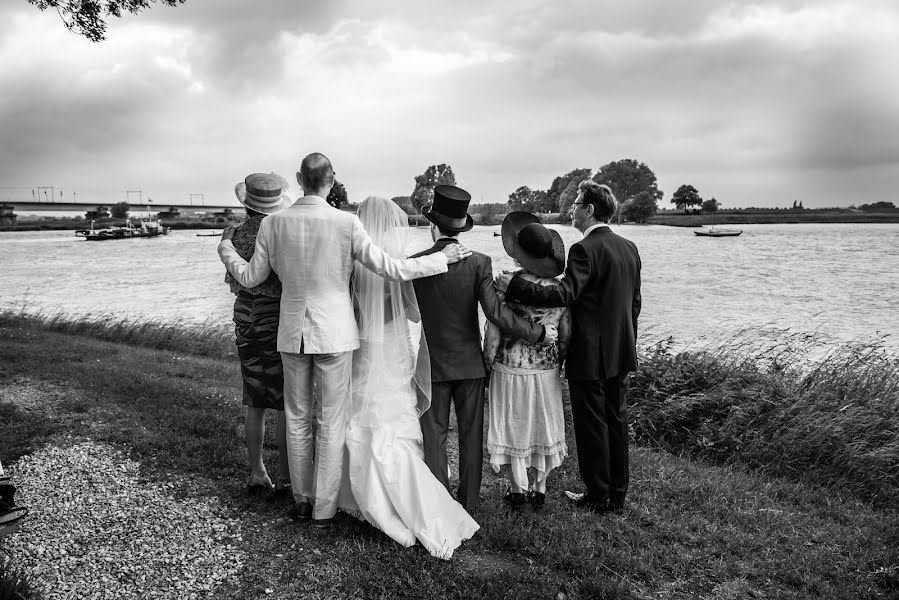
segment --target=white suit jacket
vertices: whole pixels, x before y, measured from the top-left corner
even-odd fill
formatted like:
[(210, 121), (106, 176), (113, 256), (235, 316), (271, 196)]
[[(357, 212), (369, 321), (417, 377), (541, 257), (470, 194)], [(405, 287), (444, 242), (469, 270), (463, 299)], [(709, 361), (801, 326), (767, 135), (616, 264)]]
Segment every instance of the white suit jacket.
[(217, 247), (221, 260), (239, 283), (248, 288), (260, 284), (273, 269), (282, 282), (277, 349), (284, 352), (312, 354), (347, 352), (359, 347), (358, 331), (351, 300), (350, 279), (355, 261), (387, 279), (404, 281), (447, 272), (447, 258), (442, 252), (415, 259), (393, 259), (375, 246), (358, 218), (353, 214), (335, 209), (318, 196), (305, 196), (290, 207), (263, 219), (257, 235), (255, 251), (249, 263), (241, 258), (229, 240), (222, 241)]

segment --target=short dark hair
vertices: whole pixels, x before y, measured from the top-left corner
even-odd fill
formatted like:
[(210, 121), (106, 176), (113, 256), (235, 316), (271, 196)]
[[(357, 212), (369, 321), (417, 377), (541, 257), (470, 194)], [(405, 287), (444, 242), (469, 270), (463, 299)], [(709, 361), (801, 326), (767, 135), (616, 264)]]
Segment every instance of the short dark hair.
[(300, 171), (300, 182), (304, 190), (308, 193), (309, 191), (318, 190), (333, 182), (333, 168), (330, 161), (325, 155), (316, 152), (308, 155), (302, 160)]
[(605, 223), (609, 222), (616, 212), (618, 208), (618, 203), (610, 187), (604, 184), (600, 184), (590, 179), (582, 181), (577, 188), (583, 195), (583, 203), (593, 205), (593, 215), (597, 220)]
[(448, 237), (457, 237), (459, 233), (458, 231), (448, 230), (439, 225), (435, 224), (441, 236)]
[(248, 207), (246, 207), (246, 213), (249, 218), (255, 217), (258, 216), (266, 216), (266, 213), (263, 213), (252, 209)]

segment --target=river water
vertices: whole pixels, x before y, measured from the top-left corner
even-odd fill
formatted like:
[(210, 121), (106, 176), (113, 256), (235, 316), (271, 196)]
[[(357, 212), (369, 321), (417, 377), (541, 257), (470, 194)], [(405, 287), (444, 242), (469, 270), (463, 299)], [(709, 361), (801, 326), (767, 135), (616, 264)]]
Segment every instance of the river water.
[[(671, 337), (682, 343), (716, 339), (748, 326), (811, 333), (837, 341), (886, 334), (886, 345), (899, 349), (899, 224), (770, 224), (742, 226), (743, 235), (732, 238), (705, 238), (694, 235), (691, 229), (659, 226), (613, 226), (614, 231), (635, 242), (641, 254), (643, 307), (639, 327), (649, 340)], [(0, 307), (35, 312), (137, 318), (144, 320), (230, 323), (233, 298), (223, 280), (224, 270), (216, 253), (217, 237), (202, 237), (190, 229), (155, 238), (88, 242), (69, 231), (0, 233)], [(492, 257), (495, 272), (514, 268), (496, 235), (500, 227), (476, 227), (460, 237), (465, 244)], [(412, 229), (411, 252), (431, 245), (427, 228)], [(581, 236), (572, 226), (550, 225), (559, 231), (567, 247)]]

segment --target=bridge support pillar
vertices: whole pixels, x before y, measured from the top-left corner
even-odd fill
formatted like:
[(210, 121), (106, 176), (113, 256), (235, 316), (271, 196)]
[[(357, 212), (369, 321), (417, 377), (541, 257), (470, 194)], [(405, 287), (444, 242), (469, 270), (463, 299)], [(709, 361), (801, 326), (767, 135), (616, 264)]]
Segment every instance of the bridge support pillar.
[(17, 215), (13, 211), (15, 206), (8, 205), (4, 203), (0, 207), (0, 226), (5, 225), (16, 225), (17, 221)]

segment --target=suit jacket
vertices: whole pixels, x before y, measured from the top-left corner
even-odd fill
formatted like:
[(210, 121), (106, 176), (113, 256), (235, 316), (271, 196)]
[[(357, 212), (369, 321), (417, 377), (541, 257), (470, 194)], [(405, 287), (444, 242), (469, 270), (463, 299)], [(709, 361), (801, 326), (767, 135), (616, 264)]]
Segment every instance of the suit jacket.
[[(432, 382), (482, 378), (486, 376), (481, 345), (480, 327), (477, 310), (479, 303), (487, 318), (505, 332), (531, 342), (541, 340), (545, 333), (542, 325), (536, 324), (516, 315), (499, 299), (494, 286), (491, 258), (475, 251), (468, 259), (450, 265), (446, 273), (413, 281), (430, 354)], [(420, 257), (437, 253), (450, 243), (457, 243), (456, 239), (442, 238), (431, 248), (413, 257)]]
[(239, 256), (230, 241), (222, 241), (217, 249), (228, 270), (242, 286), (251, 287), (265, 280), (272, 269), (279, 277), (282, 284), (277, 349), (283, 352), (315, 354), (351, 351), (359, 347), (358, 331), (350, 295), (350, 280), (355, 260), (383, 277), (393, 280), (405, 280), (447, 272), (446, 256), (441, 253), (419, 259), (393, 259), (375, 246), (358, 218), (353, 214), (335, 209), (318, 196), (305, 196), (290, 207), (263, 219), (256, 240), (256, 247), (249, 264)]
[(572, 314), (572, 336), (566, 361), (566, 378), (574, 380), (605, 380), (635, 370), (637, 365), (636, 346), (638, 316), (641, 308), (640, 279), (641, 261), (634, 243), (614, 233), (607, 227), (599, 227), (571, 246), (564, 275), (559, 284), (552, 286), (540, 286), (528, 282), (519, 276), (514, 277), (508, 286), (506, 297), (527, 304), (541, 306), (569, 306)]

